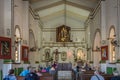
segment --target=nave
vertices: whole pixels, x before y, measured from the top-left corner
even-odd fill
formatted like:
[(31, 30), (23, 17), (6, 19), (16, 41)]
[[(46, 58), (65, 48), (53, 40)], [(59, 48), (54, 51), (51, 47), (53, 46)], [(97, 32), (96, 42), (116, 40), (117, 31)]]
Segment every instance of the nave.
[[(57, 80), (60, 74), (70, 75), (70, 79), (76, 79), (78, 80), (82, 78), (84, 80), (90, 80), (95, 71), (95, 67), (97, 66), (99, 67), (99, 71), (103, 77), (107, 80), (113, 79), (117, 78), (119, 80), (120, 72), (120, 15), (120, 0), (0, 0), (0, 80), (3, 80), (4, 77), (9, 74), (9, 70), (12, 69), (14, 70), (14, 76), (21, 78), (23, 78), (19, 76), (22, 71), (26, 70), (28, 66), (32, 66), (36, 70), (38, 70), (38, 66), (45, 68), (51, 65), (55, 62), (58, 64), (59, 71), (56, 70), (55, 76), (49, 74), (48, 72), (43, 73), (43, 76), (40, 78), (44, 80), (49, 79), (53, 79)], [(82, 70), (83, 75), (79, 75), (78, 79), (76, 78), (76, 74), (73, 71), (73, 67), (77, 64)], [(85, 64), (87, 60), (92, 70), (84, 70)], [(69, 67), (65, 67), (71, 63), (71, 68), (67, 73)], [(65, 78), (69, 76), (61, 76)]]

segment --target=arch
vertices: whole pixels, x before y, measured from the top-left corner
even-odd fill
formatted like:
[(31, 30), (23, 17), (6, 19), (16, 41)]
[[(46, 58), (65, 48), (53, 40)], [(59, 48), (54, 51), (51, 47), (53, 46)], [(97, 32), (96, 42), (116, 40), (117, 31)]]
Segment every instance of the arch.
[[(113, 35), (112, 35), (114, 31), (114, 36), (115, 34), (115, 26), (113, 25), (112, 24), (109, 30), (109, 38), (113, 38)], [(111, 31), (112, 31), (112, 32), (111, 33)]]
[[(100, 32), (101, 34), (100, 29), (96, 29), (95, 33), (94, 34), (93, 46), (93, 50), (96, 50), (96, 42), (98, 41), (98, 37), (100, 41), (101, 40), (101, 36)], [(97, 44), (98, 44), (98, 43), (97, 42)]]
[(16, 25), (15, 28), (15, 36), (19, 38), (21, 38), (21, 31), (19, 25)]
[(93, 52), (92, 57), (93, 55), (92, 59), (93, 58), (94, 65), (98, 66), (99, 64), (100, 59), (101, 61), (101, 55), (100, 51), (101, 43), (101, 38), (100, 29), (96, 29), (94, 36), (94, 38), (93, 42), (94, 40), (93, 45)]
[(15, 34), (14, 32), (15, 36), (15, 61), (16, 63), (20, 63), (21, 59), (21, 39), (22, 41), (21, 35), (21, 31), (19, 25), (16, 25), (15, 28)]
[(30, 51), (35, 51), (36, 50), (36, 46), (34, 33), (32, 29), (30, 29), (29, 32), (29, 41)]
[(115, 39), (115, 27), (116, 26), (112, 25), (109, 30), (109, 58), (110, 62), (115, 62), (116, 59), (115, 46), (110, 42)]

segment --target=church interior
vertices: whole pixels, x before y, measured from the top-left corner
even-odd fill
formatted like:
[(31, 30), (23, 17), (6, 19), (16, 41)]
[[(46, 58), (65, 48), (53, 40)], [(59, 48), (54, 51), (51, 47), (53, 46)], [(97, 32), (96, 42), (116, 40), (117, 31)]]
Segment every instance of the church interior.
[[(40, 72), (44, 74), (39, 80), (75, 80), (74, 77), (78, 80), (89, 80), (93, 74), (97, 66), (102, 76), (107, 80), (114, 80), (112, 78), (116, 78), (116, 80), (120, 80), (120, 36), (120, 0), (0, 0), (0, 56), (0, 80), (4, 80), (3, 79), (7, 73), (8, 74), (9, 69), (14, 69), (15, 73), (14, 73), (18, 80), (23, 80), (23, 77), (19, 76), (20, 73), (29, 66), (30, 66), (37, 70), (41, 67), (45, 68), (54, 64), (57, 65), (57, 69), (55, 75), (50, 75), (49, 72)], [(77, 64), (82, 70), (83, 74), (76, 78), (72, 70)], [(88, 71), (85, 67), (87, 62), (90, 67)], [(116, 77), (115, 74), (116, 72), (117, 78)]]

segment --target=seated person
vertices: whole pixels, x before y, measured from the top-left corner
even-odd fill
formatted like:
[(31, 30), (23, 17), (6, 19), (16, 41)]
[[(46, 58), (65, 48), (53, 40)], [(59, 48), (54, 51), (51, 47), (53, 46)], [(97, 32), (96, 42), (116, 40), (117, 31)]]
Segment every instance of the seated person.
[(31, 67), (30, 66), (26, 68), (28, 69), (22, 71), (19, 76), (26, 76), (30, 71)]
[(46, 68), (44, 68), (40, 71), (42, 72), (46, 72)]
[(15, 74), (14, 76), (14, 71), (15, 70), (11, 69), (9, 70), (9, 74), (5, 76), (6, 77), (2, 80), (17, 80)]
[(79, 76), (80, 78), (80, 80), (82, 80), (81, 73), (82, 75), (81, 67), (77, 66), (76, 67), (76, 78), (77, 80)]
[(75, 63), (72, 67), (72, 69), (75, 75), (76, 71), (77, 72), (76, 68), (76, 64)]
[(50, 74), (54, 75), (56, 71), (55, 70), (54, 66), (53, 65), (49, 71)]
[(90, 65), (88, 61), (86, 61), (84, 65), (85, 70), (91, 70), (91, 69)]
[(37, 69), (36, 73), (38, 76), (42, 76), (42, 75), (39, 69), (38, 71)]
[(100, 75), (98, 71), (95, 71), (93, 76), (92, 76), (90, 80), (105, 80), (103, 76)]
[(30, 72), (26, 75), (24, 80), (39, 80), (39, 76), (35, 73), (35, 70), (31, 68)]
[(47, 73), (48, 71), (49, 73), (50, 67), (51, 69), (50, 65), (46, 68)]

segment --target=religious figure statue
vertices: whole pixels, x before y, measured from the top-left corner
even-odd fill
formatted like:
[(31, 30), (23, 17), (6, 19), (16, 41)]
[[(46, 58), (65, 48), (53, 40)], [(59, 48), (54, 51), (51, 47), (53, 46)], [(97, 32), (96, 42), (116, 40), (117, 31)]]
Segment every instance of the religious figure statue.
[(71, 31), (70, 27), (68, 27), (64, 25), (61, 26), (57, 28), (56, 39), (57, 42), (69, 42), (70, 40), (70, 29)]
[(45, 52), (45, 58), (48, 62), (50, 55), (49, 51), (50, 53), (49, 49), (46, 49)]
[(55, 57), (54, 56), (56, 62), (57, 61), (59, 60), (59, 53), (57, 48), (54, 53)]
[(62, 41), (66, 41), (68, 36), (67, 33), (67, 31), (65, 27), (63, 27), (61, 31), (61, 39)]

